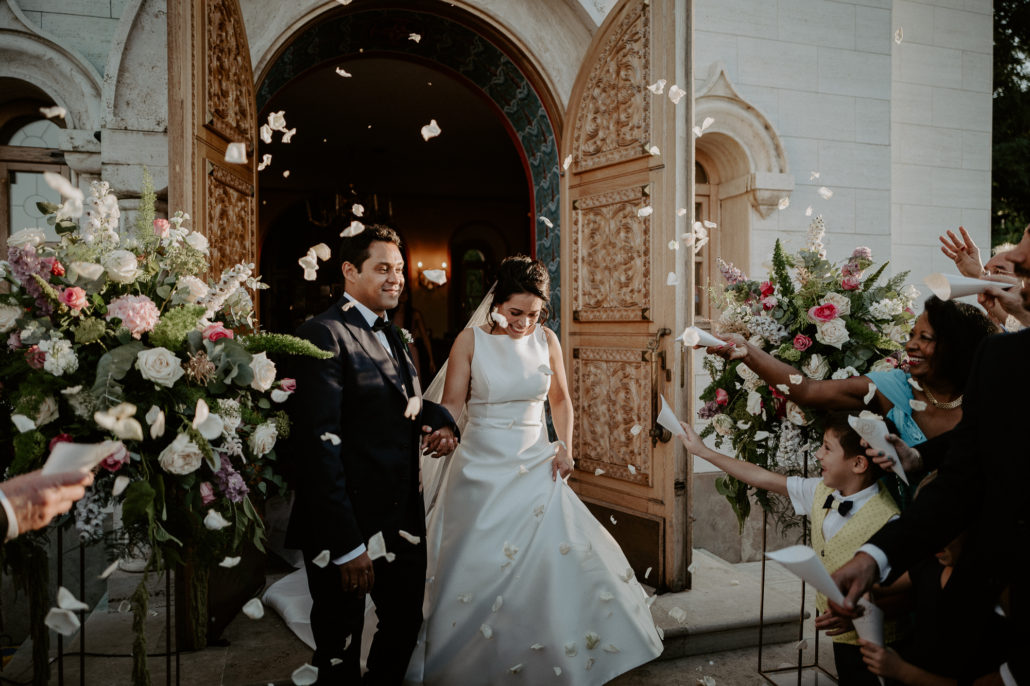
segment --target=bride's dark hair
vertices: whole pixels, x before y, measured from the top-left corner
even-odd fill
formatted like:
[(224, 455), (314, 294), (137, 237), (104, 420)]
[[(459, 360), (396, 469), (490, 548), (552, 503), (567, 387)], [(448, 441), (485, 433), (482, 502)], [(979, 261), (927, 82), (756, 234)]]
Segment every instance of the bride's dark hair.
[(543, 307), (540, 322), (546, 321), (549, 313), (550, 281), (546, 266), (542, 262), (523, 255), (516, 255), (504, 259), (498, 269), (497, 280), (491, 304), (491, 309), (504, 303), (514, 295), (525, 293), (538, 297), (543, 301)]

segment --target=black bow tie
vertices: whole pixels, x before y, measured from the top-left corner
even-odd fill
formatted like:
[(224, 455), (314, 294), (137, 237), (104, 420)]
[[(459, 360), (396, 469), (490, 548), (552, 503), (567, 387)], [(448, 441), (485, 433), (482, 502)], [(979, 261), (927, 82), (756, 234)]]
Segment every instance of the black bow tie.
[(372, 326), (372, 332), (387, 331), (389, 328), (389, 323), (384, 316), (383, 318), (377, 318), (375, 322)]
[(828, 495), (824, 504), (824, 509), (836, 509), (841, 516), (845, 518), (852, 508), (854, 504), (852, 501), (847, 500), (837, 501), (831, 493), (830, 495)]

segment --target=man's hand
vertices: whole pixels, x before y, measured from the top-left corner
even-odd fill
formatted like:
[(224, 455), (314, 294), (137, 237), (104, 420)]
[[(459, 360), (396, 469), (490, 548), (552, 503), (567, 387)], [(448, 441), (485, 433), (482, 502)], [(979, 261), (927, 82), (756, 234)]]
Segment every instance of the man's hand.
[(879, 570), (876, 562), (871, 556), (863, 552), (859, 552), (848, 562), (830, 576), (845, 595), (845, 608), (838, 605), (829, 600), (829, 606), (832, 613), (839, 617), (850, 619), (860, 616), (861, 611), (858, 605), (859, 598), (871, 588), (877, 579)]
[(982, 293), (978, 295), (978, 302), (985, 309), (992, 320), (1001, 325), (1005, 324), (1010, 314), (1025, 326), (1030, 324), (1030, 313), (1024, 308), (1019, 286), (1023, 283), (1014, 277), (999, 275), (989, 275), (982, 277), (988, 280), (997, 281), (1003, 284), (1015, 283), (1015, 287), (1005, 289), (1001, 287), (990, 286)]
[(442, 457), (448, 455), (454, 451), (458, 444), (458, 440), (455, 436), (451, 427), (444, 427), (434, 431), (427, 425), (422, 427), (423, 433), (426, 434), (423, 439), (423, 451), (428, 452), (431, 457)]
[(44, 475), (38, 470), (0, 482), (0, 489), (8, 499), (16, 515), (19, 534), (45, 527), (57, 516), (68, 511), (74, 503), (85, 495), (85, 487), (94, 482), (92, 473), (72, 472)]
[(356, 558), (339, 566), (341, 577), (341, 582), (344, 592), (364, 595), (372, 590), (374, 583), (374, 571), (372, 562), (366, 551)]

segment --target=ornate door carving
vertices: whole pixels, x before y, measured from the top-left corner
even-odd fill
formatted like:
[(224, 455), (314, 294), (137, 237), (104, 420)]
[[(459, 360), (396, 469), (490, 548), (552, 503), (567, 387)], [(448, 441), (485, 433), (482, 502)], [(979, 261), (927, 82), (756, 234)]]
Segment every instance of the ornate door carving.
[[(217, 279), (223, 270), (241, 261), (257, 263), (256, 226), (256, 167), (254, 159), (257, 130), (254, 85), (246, 33), (237, 0), (184, 0), (168, 4), (169, 45), (169, 137), (170, 141), (169, 206), (172, 210), (181, 209), (191, 214), (194, 229), (206, 234), (210, 243), (211, 276)], [(243, 164), (225, 162), (225, 153), (229, 143), (245, 143), (248, 161)]]
[[(566, 119), (570, 127), (563, 143), (563, 158), (571, 155), (562, 196), (562, 219), (570, 234), (562, 243), (562, 281), (571, 291), (563, 300), (563, 328), (576, 416), (573, 453), (578, 465), (573, 482), (578, 493), (621, 544), (641, 581), (675, 591), (689, 586), (689, 468), (684, 451), (660, 433), (655, 422), (662, 394), (672, 403), (681, 417), (688, 417), (691, 389), (681, 348), (672, 338), (691, 321), (692, 261), (689, 249), (673, 250), (668, 245), (690, 226), (693, 161), (690, 96), (675, 104), (666, 95), (673, 84), (691, 93), (689, 54), (690, 13), (688, 0), (621, 0), (598, 31), (574, 87)], [(667, 92), (654, 95), (646, 86), (665, 78)], [(676, 274), (677, 284), (669, 285), (669, 272)], [(688, 208), (684, 217), (676, 214), (679, 207)], [(650, 153), (651, 146), (658, 146), (660, 155)]]

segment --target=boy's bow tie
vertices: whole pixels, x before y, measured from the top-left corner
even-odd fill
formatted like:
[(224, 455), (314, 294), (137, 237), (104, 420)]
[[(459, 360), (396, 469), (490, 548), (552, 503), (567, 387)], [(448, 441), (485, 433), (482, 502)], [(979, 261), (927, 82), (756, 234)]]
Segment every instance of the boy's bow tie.
[(825, 509), (836, 509), (842, 517), (846, 517), (853, 506), (853, 501), (845, 500), (837, 501), (831, 493), (827, 497), (823, 507)]

